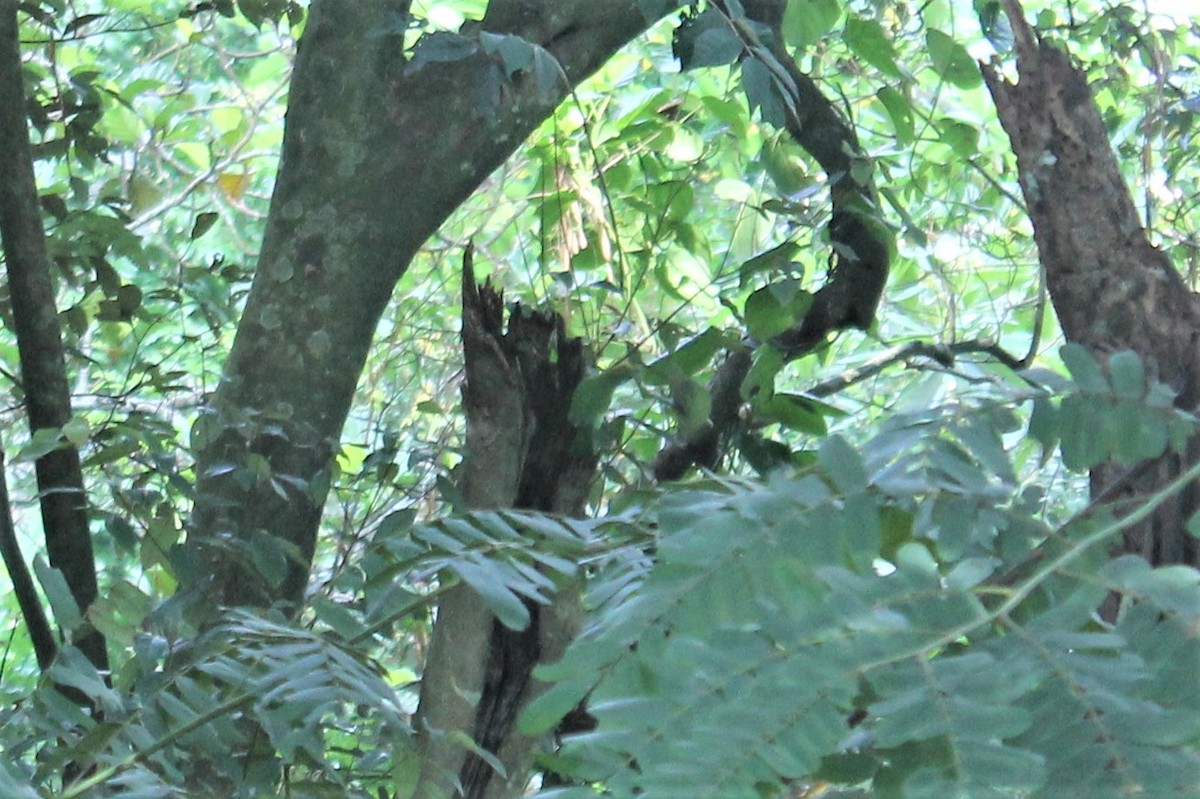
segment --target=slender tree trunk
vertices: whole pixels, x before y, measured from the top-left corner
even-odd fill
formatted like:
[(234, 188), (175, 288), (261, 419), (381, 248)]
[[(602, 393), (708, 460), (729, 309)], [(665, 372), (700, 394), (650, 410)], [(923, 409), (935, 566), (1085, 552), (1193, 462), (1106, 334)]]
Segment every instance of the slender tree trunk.
[[(19, 44), (16, 0), (0, 0), (0, 239), (3, 245), (20, 361), (23, 393), (31, 432), (59, 429), (73, 417), (51, 268), (32, 163)], [(51, 565), (63, 573), (77, 606), (85, 613), (98, 596), (97, 577), (78, 448), (64, 440), (58, 448), (38, 459), (35, 466), (47, 552)], [(99, 633), (89, 629), (74, 641), (98, 669), (108, 669), (105, 641)]]

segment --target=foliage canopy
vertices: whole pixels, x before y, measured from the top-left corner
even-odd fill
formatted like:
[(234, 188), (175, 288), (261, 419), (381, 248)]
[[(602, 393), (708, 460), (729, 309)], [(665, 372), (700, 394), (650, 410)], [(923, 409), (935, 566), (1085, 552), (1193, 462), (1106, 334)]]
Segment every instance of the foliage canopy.
[[(538, 741), (533, 785), (551, 797), (1182, 797), (1200, 794), (1200, 578), (1187, 558), (1152, 563), (1120, 548), (1132, 529), (1195, 495), (1197, 411), (1145, 353), (1066, 342), (1051, 309), (1030, 218), (1038, 188), (1017, 165), (978, 62), (1008, 74), (1022, 33), (992, 0), (633, 3), (648, 30), (583, 81), (558, 54), (604, 27), (557, 30), (559, 9), (528, 19), (493, 18), (522, 4), (491, 0), (401, 3), (364, 21), (334, 0), (175, 3), (1, 2), (0, 12), (19, 19), (25, 109), (73, 411), (66, 423), (25, 432), (16, 424), (33, 393), (10, 298), (0, 299), (0, 370), (9, 380), (12, 502), (0, 495), (62, 638), (52, 665), (40, 669), (29, 615), (14, 592), (0, 599), (11, 630), (0, 665), (0, 795), (15, 797), (430, 797), (426, 739), (442, 737), (507, 779), (507, 756), (458, 729), (429, 729), (419, 713), (436, 624), (465, 585), (502, 630), (531, 630), (568, 604), (580, 608), (580, 629), (561, 659), (537, 664), (513, 733)], [(387, 87), (464, 73), (441, 102), (468, 109), (457, 128), (423, 142), (422, 176), (394, 192), (432, 198), (477, 156), (452, 144), (483, 129), (535, 131), (412, 252), (361, 369), (304, 370), (334, 351), (319, 287), (304, 308), (246, 305), (272, 226), (369, 212), (336, 195), (314, 213), (283, 201), (276, 181), (296, 41), (316, 52), (345, 22), (365, 52), (384, 43), (405, 57), (396, 73), (327, 69), (311, 94), (339, 82), (347, 138), (363, 106), (421, 115), (433, 105), (392, 106)], [(1037, 32), (1081, 68), (1148, 237), (1194, 291), (1200, 247), (1196, 118), (1200, 111), (1200, 22), (1120, 2), (1032, 8)], [(599, 465), (584, 497), (587, 519), (544, 508), (474, 507), (463, 482), (471, 449), (459, 334), (464, 249), (509, 297), (555, 320), (550, 361), (580, 337), (590, 360), (565, 416)], [(293, 405), (217, 406), (235, 336), (301, 331), (265, 370), (302, 375), (292, 394), (358, 380), (353, 404), (319, 472), (300, 474), (265, 440), (301, 446)], [(67, 448), (80, 452), (101, 596), (84, 608), (72, 583), (40, 553), (34, 462)], [(265, 529), (199, 534), (192, 507), (236, 503), (220, 484), (323, 510), (314, 553)], [(878, 249), (888, 283), (810, 341), (802, 327), (855, 254), (843, 232), (851, 218)], [(297, 567), (311, 576), (300, 605), (217, 607), (207, 592), (219, 574), (200, 539), (276, 598)], [(295, 234), (296, 260), (268, 262), (277, 283), (356, 279), (333, 230), (330, 243)], [(665, 481), (664, 452), (712, 433), (726, 419), (688, 480)], [(353, 160), (387, 173), (403, 154), (372, 143)], [(71, 644), (102, 634), (110, 669)], [(730, 396), (718, 390), (726, 366), (741, 357), (745, 367)], [(326, 163), (296, 145), (284, 157), (345, 166), (332, 141)]]

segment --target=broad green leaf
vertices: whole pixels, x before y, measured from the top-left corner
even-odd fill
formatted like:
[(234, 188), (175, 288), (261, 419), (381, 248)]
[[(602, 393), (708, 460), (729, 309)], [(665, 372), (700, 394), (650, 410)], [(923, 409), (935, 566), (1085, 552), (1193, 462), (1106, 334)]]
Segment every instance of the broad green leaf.
[(752, 56), (744, 59), (741, 63), (742, 83), (751, 111), (759, 110), (763, 122), (777, 128), (784, 128), (787, 120), (787, 103), (777, 87), (775, 74), (757, 57)]
[(1111, 391), (1110, 385), (1100, 365), (1093, 355), (1084, 346), (1074, 343), (1066, 343), (1059, 351), (1060, 356), (1076, 383), (1083, 391), (1107, 394)]
[(365, 632), (366, 628), (359, 616), (342, 605), (324, 597), (318, 597), (312, 605), (317, 618), (327, 625), (345, 640), (353, 640)]
[(827, 426), (821, 412), (806, 398), (796, 394), (778, 393), (770, 396), (755, 406), (757, 411), (770, 421), (776, 422), (788, 428), (818, 436), (827, 434)]
[(671, 382), (671, 395), (673, 408), (679, 421), (680, 429), (683, 435), (691, 437), (710, 424), (710, 418), (712, 406), (712, 396), (709, 390), (694, 380), (684, 379)]
[(820, 461), (822, 466), (840, 492), (851, 494), (866, 490), (868, 486), (867, 471), (860, 455), (845, 439), (837, 434), (824, 439), (819, 446)]
[(815, 183), (809, 175), (803, 152), (791, 139), (787, 134), (782, 133), (766, 139), (760, 152), (760, 160), (780, 193), (786, 196), (795, 195)]
[(760, 341), (766, 341), (790, 328), (800, 320), (811, 304), (811, 294), (798, 290), (796, 281), (789, 278), (755, 290), (746, 300), (744, 311), (748, 333)]
[(542, 735), (554, 729), (562, 719), (584, 700), (594, 684), (594, 680), (589, 676), (569, 679), (558, 682), (535, 698), (524, 710), (518, 722), (518, 729), (521, 734), (528, 736)]
[(1136, 353), (1126, 350), (1112, 354), (1109, 358), (1108, 365), (1112, 388), (1114, 395), (1121, 399), (1139, 400), (1146, 394), (1146, 377), (1143, 363)]
[(837, 0), (788, 0), (782, 26), (784, 38), (788, 45), (803, 52), (820, 42), (836, 25), (842, 15), (842, 4)]
[(218, 212), (204, 212), (197, 215), (193, 224), (189, 238), (195, 240), (200, 238), (206, 234), (215, 224), (219, 218)]
[(613, 395), (617, 388), (633, 376), (633, 371), (628, 365), (622, 365), (584, 379), (576, 388), (571, 398), (570, 421), (579, 427), (590, 428), (599, 424), (611, 405)]
[(875, 67), (889, 77), (898, 78), (904, 76), (896, 62), (894, 45), (877, 20), (851, 15), (847, 19), (844, 31), (845, 42), (856, 55), (865, 62)]
[(60, 628), (68, 633), (76, 629), (83, 621), (83, 617), (66, 580), (63, 574), (59, 569), (51, 567), (47, 561), (40, 554), (34, 557), (34, 571), (50, 604), (55, 621)]
[(0, 793), (11, 799), (41, 799), (41, 795), (32, 787), (27, 777), (20, 774), (20, 764), (15, 762), (0, 763)]
[(952, 37), (938, 30), (930, 29), (926, 35), (926, 45), (935, 70), (950, 83), (961, 89), (972, 89), (982, 84), (982, 75), (978, 63), (970, 55), (964, 46)]
[(1139, 403), (1128, 401), (1119, 401), (1104, 414), (1104, 436), (1111, 444), (1113, 457), (1117, 462), (1128, 465), (1134, 465), (1144, 460), (1158, 458), (1165, 452), (1168, 444), (1168, 430), (1166, 420), (1152, 409), (1148, 409)]
[(908, 144), (914, 140), (915, 126), (912, 105), (908, 98), (898, 90), (890, 86), (884, 86), (878, 91), (876, 96), (884, 107), (889, 117), (899, 143)]
[(775, 274), (785, 273), (797, 268), (792, 259), (801, 249), (800, 244), (793, 240), (788, 240), (745, 261), (739, 270), (739, 285), (745, 285), (751, 278), (760, 273)]
[(710, 327), (678, 348), (673, 352), (656, 360), (648, 366), (643, 374), (643, 380), (649, 385), (665, 385), (681, 378), (692, 376), (709, 365), (717, 352), (725, 343), (724, 334), (715, 328)]
[(729, 20), (715, 9), (710, 8), (691, 18), (687, 18), (674, 32), (673, 53), (679, 60), (683, 70), (732, 64), (743, 51), (744, 45)]
[(14, 458), (14, 462), (34, 461), (64, 446), (63, 432), (58, 428), (41, 428), (34, 432), (29, 442), (23, 446)]
[(980, 131), (976, 126), (960, 120), (948, 118), (941, 118), (937, 124), (940, 139), (954, 151), (955, 155), (963, 159), (971, 159), (977, 156), (979, 149)]
[(1028, 429), (1028, 434), (1040, 443), (1044, 451), (1048, 452), (1058, 445), (1060, 433), (1060, 423), (1059, 408), (1047, 396), (1039, 395), (1034, 398)]
[(1095, 407), (1096, 398), (1077, 394), (1065, 397), (1060, 406), (1060, 444), (1064, 466), (1079, 471), (1086, 470), (1101, 462), (1107, 457), (1108, 441), (1105, 434), (1112, 428), (1104, 423), (1103, 409)]

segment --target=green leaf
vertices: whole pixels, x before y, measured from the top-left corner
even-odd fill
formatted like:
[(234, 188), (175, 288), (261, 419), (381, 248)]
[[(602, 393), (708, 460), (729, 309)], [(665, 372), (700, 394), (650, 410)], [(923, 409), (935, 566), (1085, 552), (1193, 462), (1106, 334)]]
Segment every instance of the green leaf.
[(1084, 391), (1106, 394), (1110, 393), (1110, 385), (1105, 376), (1102, 368), (1091, 352), (1081, 345), (1072, 342), (1064, 345), (1060, 350), (1060, 357), (1068, 369), (1077, 385)]
[(518, 721), (518, 731), (523, 735), (533, 737), (542, 735), (553, 730), (563, 718), (583, 701), (594, 685), (594, 679), (589, 676), (570, 678), (557, 683), (539, 695), (526, 707)]
[(839, 491), (845, 494), (851, 494), (866, 490), (869, 482), (865, 465), (858, 451), (839, 435), (833, 435), (824, 439), (819, 446), (819, 455), (821, 465)]
[[(77, 688), (102, 708), (114, 711), (121, 707), (121, 700), (117, 692), (106, 684), (105, 678), (76, 646), (63, 646), (57, 659), (48, 671), (48, 677), (57, 684)], [(94, 720), (87, 726), (92, 727)]]
[(514, 630), (524, 630), (530, 625), (530, 613), (523, 600), (506, 585), (501, 574), (495, 566), (481, 563), (466, 559), (455, 559), (448, 564), (452, 570), (481, 597), (502, 624)]
[(926, 35), (926, 45), (935, 70), (950, 83), (961, 89), (973, 89), (982, 84), (982, 74), (976, 60), (972, 58), (964, 46), (945, 33), (931, 28)]
[[(807, 188), (819, 185), (809, 176), (807, 166), (802, 149), (792, 141), (791, 137), (783, 131), (764, 141), (760, 154), (760, 160), (779, 192), (786, 196), (791, 197), (800, 193)], [(770, 252), (772, 252), (793, 243), (786, 242)]]
[(41, 795), (32, 787), (27, 777), (18, 773), (21, 765), (17, 762), (0, 762), (0, 794), (11, 799), (41, 799)]
[(800, 395), (781, 393), (772, 395), (756, 405), (756, 410), (767, 419), (794, 430), (818, 436), (827, 434), (827, 427), (824, 417), (809, 399)]
[(205, 235), (215, 224), (219, 218), (218, 212), (204, 212), (197, 215), (194, 221), (189, 237), (192, 241), (198, 239)]
[(937, 127), (940, 139), (953, 150), (956, 155), (964, 159), (971, 159), (978, 155), (979, 151), (980, 130), (975, 126), (957, 119), (943, 118), (938, 120)]
[(671, 386), (671, 396), (675, 412), (679, 422), (681, 434), (687, 437), (694, 435), (710, 424), (712, 401), (711, 391), (693, 379), (674, 381)]
[(877, 20), (850, 15), (845, 25), (844, 36), (847, 46), (861, 59), (891, 77), (900, 78), (903, 74), (896, 62), (894, 45)]
[(820, 42), (835, 26), (842, 16), (842, 3), (837, 0), (788, 0), (782, 25), (784, 39), (788, 45), (803, 52)]
[(34, 461), (46, 455), (63, 447), (65, 443), (62, 431), (58, 428), (40, 428), (33, 433), (29, 442), (22, 447), (14, 458), (14, 462), (21, 462)]
[(733, 63), (743, 52), (744, 46), (736, 31), (724, 15), (711, 8), (694, 17), (688, 17), (676, 28), (673, 43), (673, 53), (680, 61), (682, 70), (686, 71), (694, 68), (718, 66)]
[(688, 341), (673, 352), (656, 360), (648, 366), (643, 374), (643, 380), (650, 385), (666, 385), (679, 379), (692, 376), (710, 364), (717, 351), (726, 343), (724, 333), (710, 326), (704, 332)]
[(742, 83), (752, 114), (757, 108), (764, 123), (781, 129), (785, 127), (787, 118), (787, 103), (777, 87), (775, 75), (758, 57), (748, 57), (743, 60), (741, 69)]
[(886, 86), (877, 91), (877, 97), (886, 110), (896, 135), (899, 144), (910, 144), (914, 140), (915, 130), (914, 116), (911, 103), (905, 95), (893, 87)]
[(766, 341), (787, 330), (797, 323), (807, 311), (811, 304), (812, 298), (809, 293), (798, 289), (798, 281), (792, 278), (787, 278), (756, 290), (746, 300), (744, 312), (748, 333), (760, 341)]
[(984, 35), (993, 46), (999, 54), (1004, 54), (1010, 52), (1014, 44), (1014, 37), (1010, 22), (1001, 7), (1001, 3), (996, 0), (975, 0), (975, 6)]
[(346, 641), (355, 639), (365, 632), (366, 628), (358, 614), (352, 612), (342, 604), (333, 601), (327, 597), (319, 596), (313, 602), (313, 609), (318, 619), (327, 625)]
[(801, 249), (800, 243), (790, 239), (745, 261), (739, 269), (739, 286), (743, 286), (753, 277), (761, 273), (776, 274), (789, 272), (797, 268), (792, 259)]
[(283, 579), (288, 576), (288, 559), (287, 554), (280, 542), (275, 536), (260, 530), (255, 530), (250, 540), (250, 554), (254, 564), (254, 570), (267, 579), (273, 587), (283, 584)]
[(633, 369), (625, 364), (584, 379), (576, 388), (572, 396), (569, 418), (572, 423), (581, 428), (595, 428), (601, 421), (611, 405), (613, 395), (618, 387), (629, 380), (634, 374)]
[(1059, 428), (1060, 420), (1058, 408), (1051, 399), (1043, 395), (1039, 395), (1034, 398), (1028, 429), (1028, 434), (1041, 444), (1044, 451), (1048, 452), (1058, 445), (1060, 432)]
[(62, 432), (63, 436), (72, 445), (77, 448), (83, 446), (91, 437), (91, 428), (86, 419), (76, 416), (69, 420), (63, 425)]
[(793, 453), (789, 446), (779, 441), (748, 434), (743, 434), (735, 438), (735, 444), (741, 454), (755, 471), (761, 475), (765, 475), (781, 466), (793, 464)]
[(768, 396), (774, 393), (774, 384), (775, 378), (784, 365), (784, 358), (778, 350), (768, 344), (764, 344), (754, 351), (751, 367), (740, 389), (741, 396), (747, 400), (754, 401), (758, 398)]
[(1145, 370), (1142, 362), (1137, 354), (1129, 350), (1125, 350), (1110, 355), (1108, 363), (1113, 393), (1119, 398), (1138, 400), (1144, 397), (1147, 389)]
[(1144, 460), (1158, 458), (1165, 452), (1168, 444), (1168, 428), (1166, 419), (1161, 415), (1139, 403), (1128, 401), (1120, 401), (1106, 414), (1104, 423), (1105, 439), (1111, 443), (1113, 456), (1120, 464), (1133, 465)]
[(34, 570), (51, 606), (55, 620), (59, 627), (69, 633), (79, 627), (84, 619), (63, 574), (59, 569), (52, 567), (40, 554), (34, 557)]

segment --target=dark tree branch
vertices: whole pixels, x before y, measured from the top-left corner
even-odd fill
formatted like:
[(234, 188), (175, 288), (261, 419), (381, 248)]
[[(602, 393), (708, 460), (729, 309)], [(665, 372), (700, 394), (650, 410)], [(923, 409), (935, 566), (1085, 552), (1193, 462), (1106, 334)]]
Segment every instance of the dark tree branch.
[[(25, 109), (26, 103), (18, 38), (17, 3), (13, 0), (0, 0), (0, 238), (4, 251), (30, 430), (59, 429), (71, 419), (70, 394), (51, 272), (34, 173)], [(36, 472), (47, 551), (51, 565), (61, 570), (80, 609), (86, 612), (98, 594), (93, 548), (88, 525), (87, 504), (78, 449), (64, 441), (59, 448), (36, 460)], [(76, 642), (98, 669), (107, 670), (107, 656), (103, 636), (92, 630)]]
[(880, 373), (893, 364), (919, 358), (929, 359), (948, 369), (953, 368), (959, 355), (975, 353), (985, 355), (1016, 372), (1028, 366), (1024, 359), (1017, 358), (992, 342), (970, 341), (941, 344), (916, 341), (897, 346), (879, 353), (860, 365), (808, 389), (804, 392), (814, 397), (830, 396)]
[[(856, 160), (864, 160), (854, 129), (808, 75), (802, 73), (784, 46), (780, 28), (785, 0), (755, 0), (744, 5), (748, 18), (768, 26), (772, 35), (762, 40), (738, 23), (737, 16), (721, 3), (721, 7), (741, 34), (748, 53), (776, 71), (776, 87), (784, 95), (787, 111), (786, 128), (791, 137), (821, 165), (831, 185), (832, 215), (828, 230), (831, 248), (829, 280), (814, 294), (811, 306), (800, 323), (771, 342), (782, 351), (786, 360), (798, 359), (824, 343), (831, 333), (851, 327), (865, 329), (872, 323), (889, 271), (890, 237), (880, 219), (873, 186), (862, 177), (870, 171), (855, 167)], [(721, 441), (736, 423), (741, 402), (740, 389), (751, 363), (749, 351), (730, 352), (710, 386), (713, 408), (708, 425), (692, 436), (670, 442), (657, 454), (651, 469), (657, 481), (679, 479), (693, 466), (715, 468)]]
[(57, 644), (29, 570), (22, 556), (13, 523), (4, 464), (4, 453), (0, 450), (0, 553), (9, 576), (29, 635), (32, 642), (39, 667), (43, 671), (48, 669), (57, 653)]

